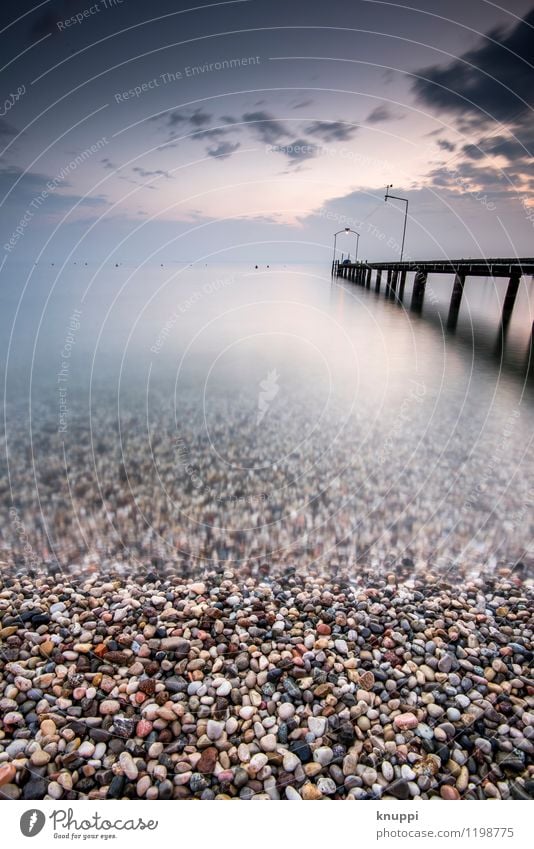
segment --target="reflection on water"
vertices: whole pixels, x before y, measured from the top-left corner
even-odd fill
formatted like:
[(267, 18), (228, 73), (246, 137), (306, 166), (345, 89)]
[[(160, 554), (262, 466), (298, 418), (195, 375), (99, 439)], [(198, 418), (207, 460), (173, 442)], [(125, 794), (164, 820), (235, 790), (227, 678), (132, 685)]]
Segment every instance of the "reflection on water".
[(2, 340), (9, 340), (7, 386), (5, 511), (13, 499), (42, 555), (67, 561), (90, 551), (95, 558), (127, 548), (138, 557), (248, 558), (360, 560), (364, 557), (464, 558), (476, 569), (484, 563), (515, 560), (529, 553), (533, 496), (528, 478), (534, 417), (530, 392), (522, 375), (531, 335), (531, 281), (522, 284), (501, 357), (494, 355), (506, 282), (468, 278), (455, 334), (445, 330), (452, 280), (430, 275), (422, 315), (409, 311), (411, 285), (407, 284), (403, 306), (353, 284), (334, 280), (321, 268), (250, 268), (226, 266), (198, 269), (179, 266), (169, 268), (72, 268), (56, 277), (56, 269), (34, 268), (30, 277), (10, 276), (3, 287)]

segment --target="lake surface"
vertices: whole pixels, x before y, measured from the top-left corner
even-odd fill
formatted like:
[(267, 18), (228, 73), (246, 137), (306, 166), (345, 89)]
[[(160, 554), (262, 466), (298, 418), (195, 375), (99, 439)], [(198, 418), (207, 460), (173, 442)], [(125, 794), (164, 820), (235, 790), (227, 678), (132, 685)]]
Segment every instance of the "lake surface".
[[(68, 268), (37, 266), (30, 271), (3, 269), (1, 326), (6, 394), (3, 512), (14, 503), (38, 556), (68, 559), (110, 556), (198, 557), (342, 560), (411, 558), (415, 562), (467, 560), (475, 572), (486, 564), (511, 563), (530, 556), (534, 494), (530, 487), (534, 410), (531, 385), (525, 378), (532, 324), (532, 280), (523, 280), (503, 347), (498, 321), (507, 281), (468, 279), (455, 334), (444, 331), (453, 280), (430, 275), (422, 316), (409, 312), (411, 283), (407, 284), (404, 307), (349, 282), (331, 279), (327, 268), (303, 267), (97, 267), (71, 264)], [(6, 543), (19, 550), (22, 536), (5, 517)]]

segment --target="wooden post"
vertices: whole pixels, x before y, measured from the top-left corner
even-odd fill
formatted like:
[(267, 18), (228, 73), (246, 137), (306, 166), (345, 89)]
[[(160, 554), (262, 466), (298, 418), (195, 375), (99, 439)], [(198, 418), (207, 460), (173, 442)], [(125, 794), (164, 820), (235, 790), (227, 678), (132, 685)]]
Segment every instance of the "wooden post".
[(390, 295), (391, 290), (391, 286), (392, 270), (388, 268), (387, 273), (387, 279), (385, 292), (385, 296), (387, 299)]
[(371, 283), (372, 269), (370, 266), (367, 270), (366, 283), (366, 288), (370, 289)]
[(377, 269), (376, 275), (375, 288), (375, 292), (379, 293), (379, 291), (380, 293), (382, 269)]
[(521, 272), (513, 270), (511, 277), (510, 275), (507, 291), (503, 305), (502, 316), (502, 322), (504, 326), (509, 322), (513, 309), (521, 277)]
[(401, 302), (403, 299), (407, 273), (406, 269), (403, 269), (401, 273), (399, 289), (398, 296), (398, 298)]
[(463, 294), (466, 275), (457, 272), (455, 276), (447, 321), (447, 328), (450, 330), (454, 330), (457, 324), (460, 307)]
[(411, 309), (417, 312), (422, 310), (427, 279), (427, 273), (418, 271), (415, 276), (411, 302)]

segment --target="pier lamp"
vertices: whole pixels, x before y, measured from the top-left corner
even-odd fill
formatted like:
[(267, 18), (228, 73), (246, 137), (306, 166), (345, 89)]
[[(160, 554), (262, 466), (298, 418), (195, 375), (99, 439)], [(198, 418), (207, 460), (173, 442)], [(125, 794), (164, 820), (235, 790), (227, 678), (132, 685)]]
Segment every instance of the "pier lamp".
[(353, 230), (349, 227), (345, 227), (334, 234), (333, 262), (335, 262), (336, 254), (336, 248), (337, 236), (341, 233), (347, 233), (347, 234), (351, 233), (355, 234), (357, 238), (356, 241), (356, 248), (355, 261), (357, 260), (358, 254), (358, 249), (360, 234)]
[(389, 189), (393, 187), (393, 183), (386, 186), (385, 203), (390, 199), (398, 199), (406, 204), (405, 209), (404, 221), (402, 241), (401, 247), (400, 258), (400, 262), (402, 262), (403, 258), (405, 239), (407, 219), (408, 207), (409, 202), (408, 199), (390, 194)]

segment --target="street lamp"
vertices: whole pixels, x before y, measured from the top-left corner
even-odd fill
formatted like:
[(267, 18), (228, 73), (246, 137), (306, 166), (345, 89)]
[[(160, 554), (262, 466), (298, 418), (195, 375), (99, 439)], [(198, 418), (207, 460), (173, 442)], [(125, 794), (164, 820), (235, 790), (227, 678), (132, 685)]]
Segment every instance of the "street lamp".
[(333, 260), (333, 264), (335, 263), (336, 253), (336, 249), (337, 235), (344, 232), (347, 233), (351, 233), (355, 234), (357, 238), (356, 243), (356, 247), (355, 262), (357, 259), (358, 253), (358, 249), (360, 234), (353, 230), (349, 227), (346, 227), (338, 231), (334, 235), (334, 245)]
[(409, 201), (405, 198), (389, 194), (389, 189), (393, 187), (393, 183), (386, 186), (386, 194), (384, 199), (387, 203), (388, 198), (397, 199), (405, 203), (406, 204), (405, 211), (403, 231), (402, 242), (400, 256), (400, 262), (402, 262), (403, 258), (405, 239), (407, 219)]

